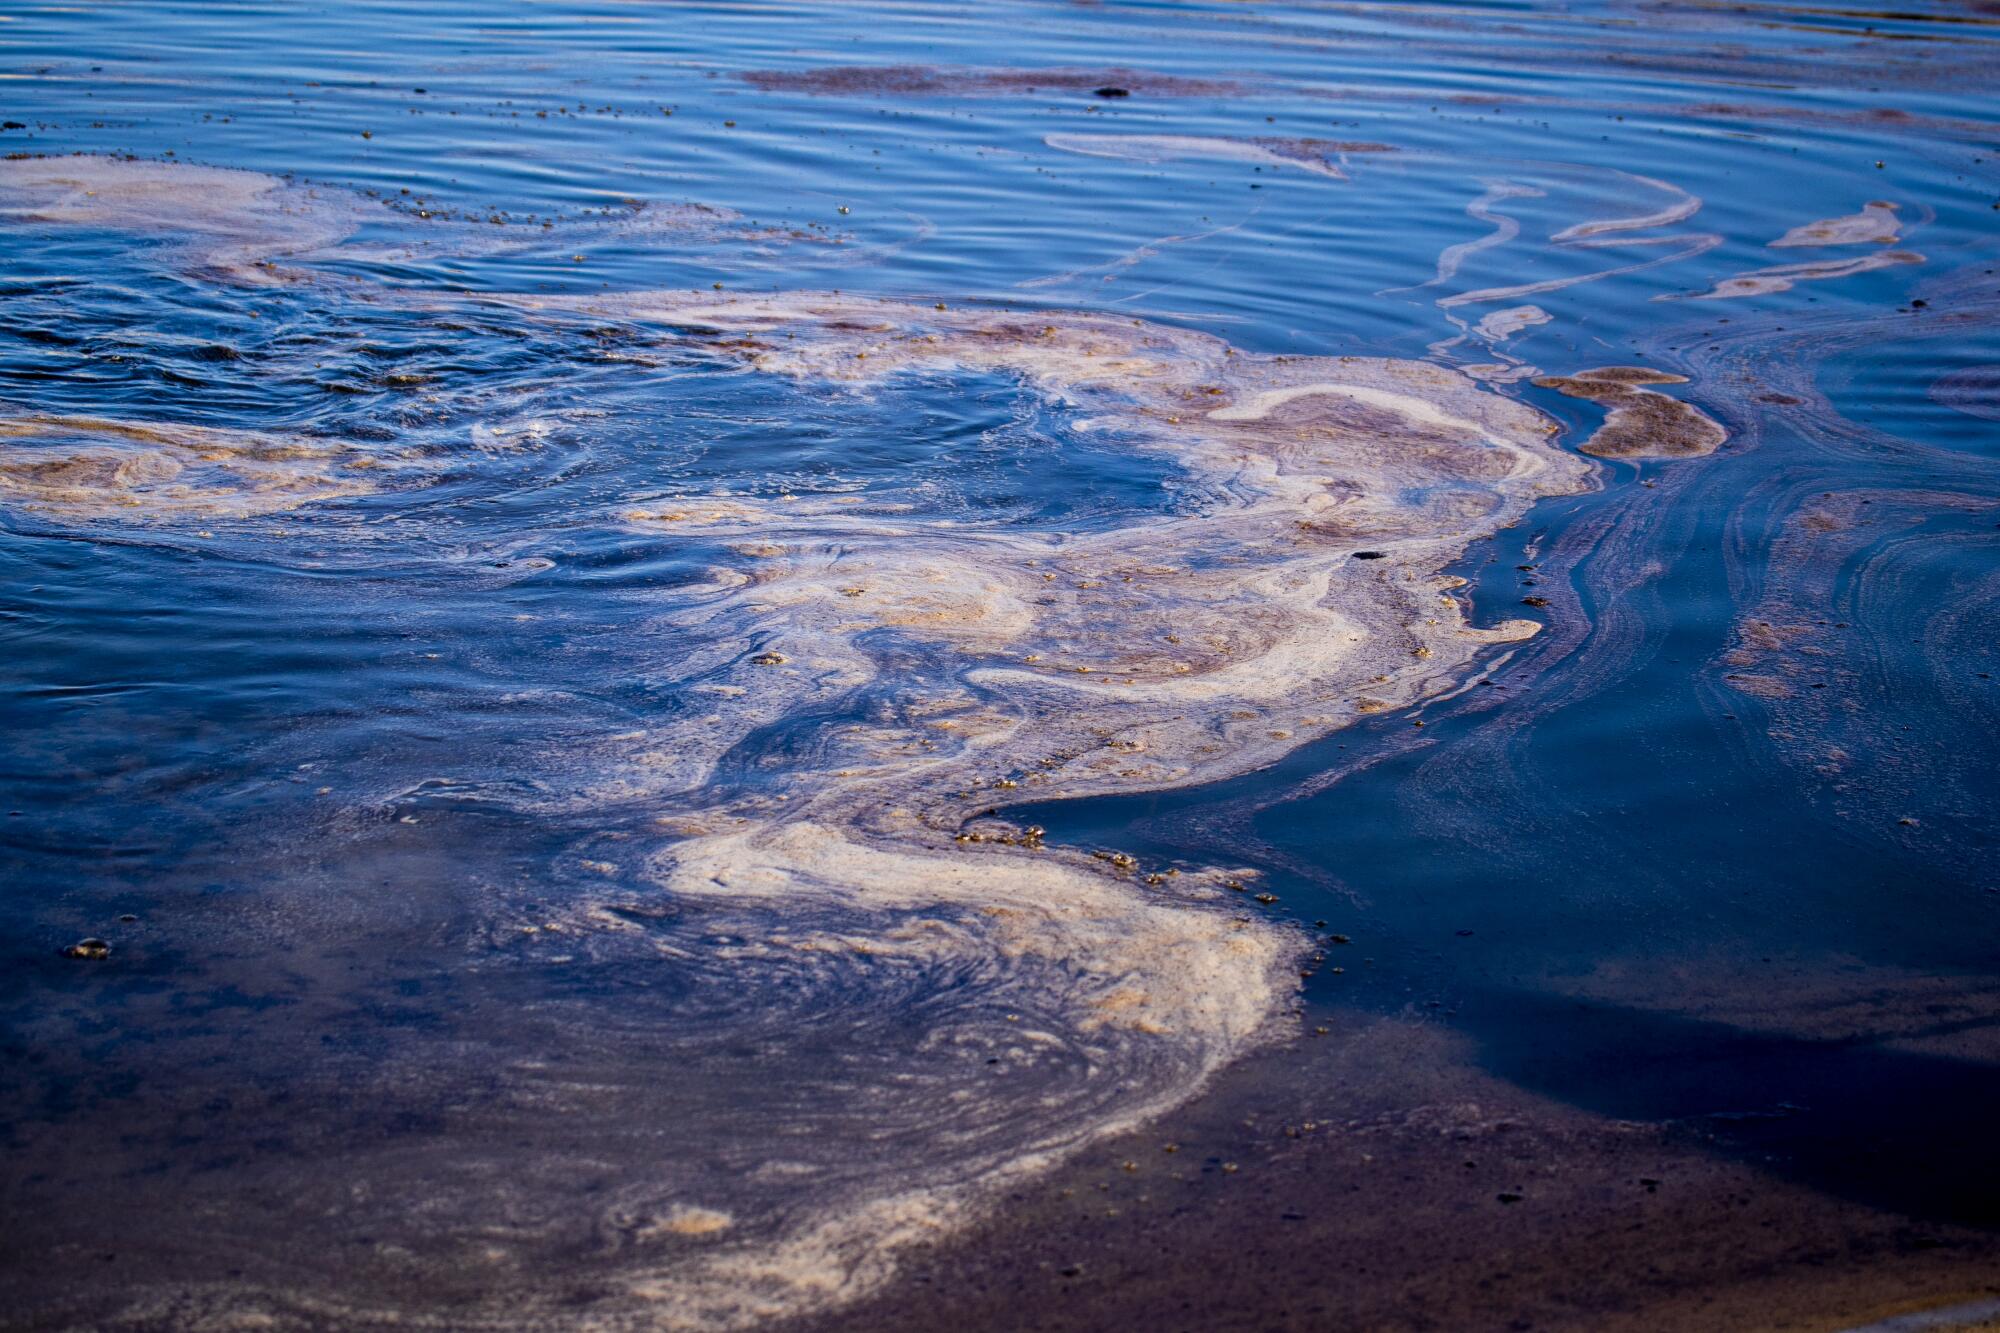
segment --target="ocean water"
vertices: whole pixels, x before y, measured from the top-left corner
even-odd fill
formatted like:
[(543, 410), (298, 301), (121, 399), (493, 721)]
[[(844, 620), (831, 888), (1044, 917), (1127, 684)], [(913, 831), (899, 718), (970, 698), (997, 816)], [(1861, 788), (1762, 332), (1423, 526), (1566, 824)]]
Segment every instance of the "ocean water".
[(2000, 715), (2000, 254), (2000, 18), (1979, 7), (1177, 5), (399, 4), (0, 6), (0, 793), (6, 1318), (24, 1327), (744, 1326), (894, 1293), (900, 1255), (953, 1237), (1087, 1145), (1171, 1115), (1249, 1054), (1386, 1013), (1463, 1032), (1486, 1070), (1546, 1096), (1630, 1120), (1742, 1111), (1724, 1141), (1836, 1195), (1991, 1226), (2000, 883), (1995, 734)]

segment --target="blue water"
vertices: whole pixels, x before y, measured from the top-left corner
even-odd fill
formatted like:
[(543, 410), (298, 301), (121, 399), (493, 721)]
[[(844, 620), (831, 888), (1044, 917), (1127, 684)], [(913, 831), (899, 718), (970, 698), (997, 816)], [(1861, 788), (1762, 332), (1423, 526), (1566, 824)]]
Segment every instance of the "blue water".
[[(1386, 1016), (1455, 1026), (1501, 1078), (1604, 1114), (1647, 1120), (1800, 1103), (1824, 1118), (1730, 1141), (1831, 1192), (1990, 1226), (1994, 1204), (1943, 1159), (1992, 1161), (1970, 1106), (1992, 1105), (2000, 917), (1999, 286), (1999, 20), (1973, 12), (1325, 5), (382, 4), (6, 5), (0, 23), (1, 152), (115, 155), (254, 171), (365, 201), (352, 235), (296, 262), (313, 280), (256, 286), (217, 276), (175, 232), (0, 216), (0, 417), (100, 417), (335, 441), (388, 463), (379, 488), (253, 516), (134, 516), (0, 499), (0, 1003), (8, 1304), (29, 1327), (108, 1318), (170, 1289), (199, 1309), (259, 1308), (317, 1327), (309, 1297), (336, 1288), (354, 1309), (471, 1310), (494, 1291), (589, 1305), (641, 1261), (604, 1209), (662, 1163), (744, 1214), (792, 1205), (760, 1169), (775, 1104), (857, 1162), (921, 1161), (941, 1129), (871, 1137), (856, 1087), (893, 1086), (966, 973), (804, 975), (764, 959), (682, 972), (616, 952), (524, 953), (516, 930), (614, 885), (628, 926), (729, 959), (742, 925), (663, 898), (636, 865), (661, 838), (658, 802), (605, 786), (606, 746), (717, 706), (697, 686), (778, 640), (693, 620), (717, 579), (756, 569), (751, 534), (664, 534), (626, 516), (720, 496), (775, 505), (836, 501), (992, 534), (1094, 534), (1199, 510), (1175, 461), (996, 371), (911, 375), (873, 393), (748, 369), (719, 336), (607, 310), (524, 315), (506, 297), (829, 291), (957, 308), (1109, 314), (1219, 336), (1246, 354), (1429, 358), (1451, 366), (1654, 366), (1732, 435), (1706, 460), (1600, 464), (1596, 490), (1552, 499), (1454, 565), (1479, 624), (1527, 614), (1549, 627), (1454, 695), (1368, 719), (1225, 782), (1011, 809), (1058, 845), (1122, 850), (1158, 867), (1254, 866), (1275, 903), (1237, 903), (1319, 942), (1292, 1021), (1333, 1026)], [(756, 718), (708, 781), (748, 800), (839, 762), (850, 730), (968, 679), (947, 651), (888, 626), (866, 640), (887, 674)], [(1890, 247), (1770, 248), (1789, 228), (1894, 201), (1907, 262), (1731, 301), (1690, 300), (1733, 275)], [(1858, 1058), (1931, 1023), (1970, 1033), (1944, 1072)], [(1770, 994), (1878, 998), (1878, 1026), (1831, 1032)], [(1503, 373), (1488, 382), (1585, 438), (1604, 411)], [(1837, 1150), (1855, 1134), (1943, 1145), (1861, 1169)], [(1490, 311), (1533, 303), (1548, 319), (1500, 342), (1466, 334)], [(1062, 136), (1175, 136), (1270, 149), (1234, 156)], [(1686, 201), (1687, 216), (1593, 238), (1564, 230)], [(556, 1085), (608, 1089), (550, 1124), (536, 1101)], [(509, 1253), (503, 1277), (455, 1267), (486, 1242)], [(1742, 655), (1749, 620), (1781, 624), (1783, 646)], [(95, 963), (59, 951), (84, 936), (111, 944)]]

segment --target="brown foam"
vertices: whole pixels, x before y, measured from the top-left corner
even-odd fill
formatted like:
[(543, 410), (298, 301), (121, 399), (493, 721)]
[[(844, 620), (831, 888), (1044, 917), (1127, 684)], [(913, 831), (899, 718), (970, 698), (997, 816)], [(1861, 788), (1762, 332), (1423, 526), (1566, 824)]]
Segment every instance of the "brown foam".
[(1686, 382), (1682, 376), (1639, 367), (1612, 366), (1578, 372), (1570, 376), (1544, 376), (1533, 379), (1535, 386), (1557, 390), (1566, 396), (1596, 402), (1611, 409), (1602, 425), (1579, 448), (1595, 456), (1625, 459), (1695, 457), (1710, 454), (1729, 438), (1726, 430), (1696, 407), (1641, 386)]
[[(1889, 250), (1854, 259), (1819, 261), (1754, 270), (1722, 280), (1706, 292), (1696, 294), (1686, 299), (1722, 299), (1773, 294), (1789, 290), (1799, 282), (1835, 279), (1894, 266), (1924, 263), (1924, 256), (1911, 251)], [(1670, 295), (1662, 295), (1654, 300), (1677, 299)]]
[(375, 488), (356, 470), (372, 466), (372, 458), (340, 442), (286, 434), (77, 416), (28, 414), (0, 417), (0, 439), (10, 443), (0, 460), (0, 501), (75, 519), (114, 517), (140, 519), (245, 517), (366, 493)]

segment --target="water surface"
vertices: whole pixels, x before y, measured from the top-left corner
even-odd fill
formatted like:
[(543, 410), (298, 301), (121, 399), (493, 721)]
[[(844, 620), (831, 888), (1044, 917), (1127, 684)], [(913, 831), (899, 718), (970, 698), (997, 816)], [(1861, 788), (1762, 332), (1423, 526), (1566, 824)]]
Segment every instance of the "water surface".
[[(0, 23), (0, 530), (6, 945), (7, 1304), (22, 1326), (196, 1327), (263, 1315), (283, 1326), (736, 1326), (893, 1295), (911, 1246), (950, 1240), (1090, 1146), (1171, 1115), (1250, 1054), (1391, 1020), (1462, 1035), (1479, 1070), (1596, 1115), (1652, 1123), (1735, 1113), (1716, 1151), (1916, 1219), (1993, 1225), (1981, 1107), (1994, 1095), (1996, 435), (1994, 18), (1983, 11), (1617, 6), (1540, 13), (1451, 6), (647, 6), (15, 6)], [(1856, 1164), (1856, 1141), (1916, 1145)]]

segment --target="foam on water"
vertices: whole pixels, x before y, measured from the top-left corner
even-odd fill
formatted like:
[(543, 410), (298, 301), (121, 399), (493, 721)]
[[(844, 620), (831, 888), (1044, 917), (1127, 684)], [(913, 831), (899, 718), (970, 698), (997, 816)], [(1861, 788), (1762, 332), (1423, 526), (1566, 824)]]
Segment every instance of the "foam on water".
[[(334, 259), (378, 263), (421, 258), (495, 257), (547, 249), (551, 244), (726, 245), (741, 253), (764, 253), (801, 245), (839, 254), (849, 263), (876, 256), (874, 246), (854, 245), (846, 232), (761, 225), (726, 207), (626, 199), (616, 207), (539, 223), (528, 219), (420, 208), (338, 187), (308, 183), (247, 170), (86, 154), (62, 156), (11, 155), (0, 159), (0, 220), (18, 225), (90, 227), (139, 235), (171, 244), (196, 276), (242, 285), (269, 286), (315, 278), (294, 264)], [(364, 241), (357, 236), (371, 226), (384, 230), (380, 238)]]
[(1685, 376), (1638, 367), (1613, 366), (1581, 371), (1569, 376), (1545, 376), (1534, 379), (1536, 386), (1553, 389), (1570, 397), (1592, 401), (1610, 408), (1604, 423), (1579, 448), (1596, 456), (1628, 459), (1694, 457), (1711, 453), (1729, 438), (1721, 425), (1698, 408), (1645, 386), (1686, 382)]
[(272, 176), (244, 170), (80, 154), (61, 157), (12, 156), (0, 161), (0, 217), (15, 223), (86, 226), (176, 239), (199, 258), (196, 266), (228, 280), (262, 285), (284, 280), (277, 259), (301, 257), (335, 243), (356, 229), (360, 200), (349, 192), (292, 185)]
[(1269, 138), (1247, 139), (1175, 135), (1114, 135), (1065, 133), (1046, 136), (1044, 142), (1052, 148), (1081, 155), (1153, 164), (1182, 159), (1236, 161), (1275, 167), (1289, 167), (1334, 179), (1347, 178), (1339, 163), (1349, 154), (1393, 152), (1390, 145), (1311, 138)]
[(0, 416), (0, 439), (11, 442), (0, 462), (0, 499), (33, 510), (73, 518), (121, 517), (139, 520), (241, 517), (371, 492), (370, 471), (386, 465), (379, 454), (342, 442), (311, 437), (201, 426), (31, 414)]
[(1856, 213), (1795, 226), (1769, 245), (1775, 248), (1876, 244), (1889, 245), (1901, 239), (1897, 203), (1885, 201), (1869, 201)]
[(1912, 251), (1887, 250), (1852, 259), (1815, 261), (1757, 269), (1723, 279), (1708, 291), (1693, 295), (1690, 299), (1709, 300), (1761, 296), (1787, 291), (1801, 282), (1845, 278), (1893, 266), (1922, 264), (1925, 256)]
[[(661, 1163), (659, 1182), (634, 1181), (604, 1216), (639, 1253), (621, 1280), (631, 1298), (594, 1316), (602, 1325), (740, 1326), (861, 1296), (892, 1272), (897, 1249), (959, 1228), (1008, 1184), (1186, 1100), (1231, 1059), (1278, 1032), (1302, 941), (1278, 924), (1231, 910), (1228, 872), (1064, 851), (996, 816), (1011, 800), (1176, 787), (1249, 771), (1363, 715), (1454, 690), (1485, 648), (1534, 634), (1534, 621), (1473, 625), (1443, 567), (1543, 497), (1583, 489), (1589, 465), (1552, 445), (1553, 422), (1440, 365), (1382, 358), (1249, 355), (1208, 334), (1128, 318), (967, 308), (821, 293), (459, 297), (382, 288), (373, 301), (523, 322), (606, 320), (653, 330), (663, 353), (682, 348), (825, 391), (867, 396), (970, 375), (1007, 377), (1103, 438), (1172, 466), (1174, 502), (1092, 531), (976, 521), (864, 496), (686, 496), (624, 507), (620, 522), (715, 552), (711, 578), (662, 597), (655, 631), (676, 647), (672, 674), (693, 704), (614, 737), (547, 753), (531, 804), (650, 820), (653, 847), (631, 847), (666, 911), (636, 903), (607, 860), (564, 903), (515, 920), (496, 902), (493, 937), (567, 958), (672, 959), (692, 994), (737, 995), (767, 976), (798, 1007), (831, 1006), (884, 1019), (921, 995), (927, 1037), (871, 1080), (765, 1106), (744, 1085), (731, 1048), (769, 1029), (775, 1008), (725, 1000), (714, 1021), (672, 1041), (698, 1101), (734, 1118), (730, 1134), (794, 1145), (790, 1169), (716, 1175)], [(82, 438), (59, 457), (12, 465), (0, 493), (113, 519), (222, 518), (361, 493), (334, 473), (339, 448), (214, 431), (24, 416), (9, 432)], [(339, 240), (272, 179), (150, 164), (69, 161), (14, 174), (12, 189), (82, 192), (91, 204), (43, 203), (36, 220), (172, 231), (190, 266), (257, 282), (263, 259)], [(872, 1139), (905, 1144), (892, 1161), (854, 1150), (857, 1116)], [(1211, 152), (1208, 143), (1118, 142), (1118, 152)], [(784, 747), (748, 769), (743, 761), (783, 722)]]
[[(1633, 1203), (1634, 1117), (1720, 1171), (1682, 1171), (1661, 1192), (1686, 1217), (1742, 1217), (1743, 1170), (1816, 1181), (1767, 1253), (1788, 1255), (1861, 1183), (1890, 1238), (1941, 1217), (1923, 1181), (1990, 1158), (1975, 1108), (1984, 1078), (1900, 1058), (1987, 1057), (1995, 508), (1990, 30), (1957, 14), (1396, 6), (715, 6), (694, 26), (616, 2), (386, 1), (358, 44), (350, 14), (138, 2), (23, 8), (1, 27), (0, 554), (10, 572), (8, 1077), (16, 1261), (0, 1306), (49, 1327), (685, 1328), (1282, 1319), (1285, 1309), (1477, 1324), (1485, 1218), (1530, 1222), (1521, 1272), (1582, 1274), (1517, 1304), (1630, 1310), (1591, 1234)], [(1434, 1127), (1527, 1122), (1583, 1211)], [(1732, 1281), (1697, 1261), (1701, 1228), (1650, 1228), (1620, 1252), (1659, 1269), (1649, 1301)], [(1713, 1080), (1716, 1025), (1812, 1039), (1814, 1080), (1755, 1049)], [(1694, 1148), (1672, 1127), (1721, 1105), (1809, 1107), (1762, 1141), (1710, 1124)], [(1291, 1129), (1404, 1146), (1375, 1187)], [(1294, 1241), (1385, 1238), (1388, 1264), (1297, 1270)], [(1751, 1218), (1733, 1271), (1786, 1309)], [(1433, 1118), (1434, 1092), (1506, 1104)], [(1445, 1219), (1442, 1247), (1406, 1243), (1411, 1218)], [(997, 1225), (997, 1245), (910, 1252)], [(1219, 1279), (1188, 1258), (1250, 1247)]]
[[(1472, 627), (1439, 567), (1540, 497), (1582, 487), (1588, 470), (1550, 445), (1551, 422), (1436, 365), (1383, 359), (1249, 356), (1210, 336), (1123, 318), (953, 310), (824, 294), (730, 297), (656, 293), (517, 304), (730, 335), (746, 362), (765, 372), (878, 393), (906, 378), (1000, 371), (1177, 464), (1185, 500), (1172, 512), (1091, 535), (1036, 534), (809, 501), (751, 511), (696, 502), (672, 511), (676, 530), (724, 536), (756, 531), (754, 573), (683, 620), (682, 635), (748, 645), (702, 677), (722, 693), (713, 712), (649, 729), (589, 799), (656, 802), (692, 837), (659, 855), (659, 881), (671, 895), (770, 903), (788, 927), (836, 904), (841, 914), (949, 913), (953, 926), (898, 945), (891, 930), (865, 934), (871, 957), (949, 948), (962, 966), (1003, 959), (1009, 990), (1126, 1091), (1048, 1139), (1026, 1132), (975, 1178), (919, 1211), (939, 1220), (1063, 1144), (1153, 1115), (1247, 1048), (1286, 991), (1284, 933), (1212, 910), (1220, 875), (1183, 875), (1154, 886), (1042, 848), (1037, 834), (981, 815), (1014, 799), (1181, 786), (1254, 768), (1358, 716), (1451, 688), (1484, 646), (1533, 634), (1533, 621)], [(889, 692), (871, 723), (808, 746), (791, 766), (735, 793), (716, 767), (755, 726), (865, 687)], [(765, 1277), (791, 1271), (796, 1292), (820, 1291), (829, 1236), (875, 1234), (877, 1256), (903, 1231), (880, 1228), (875, 1203), (845, 1223), (823, 1218), (757, 1260)], [(895, 681), (869, 643), (888, 625), (946, 655), (931, 681)], [(705, 1281), (681, 1294), (719, 1318)]]

